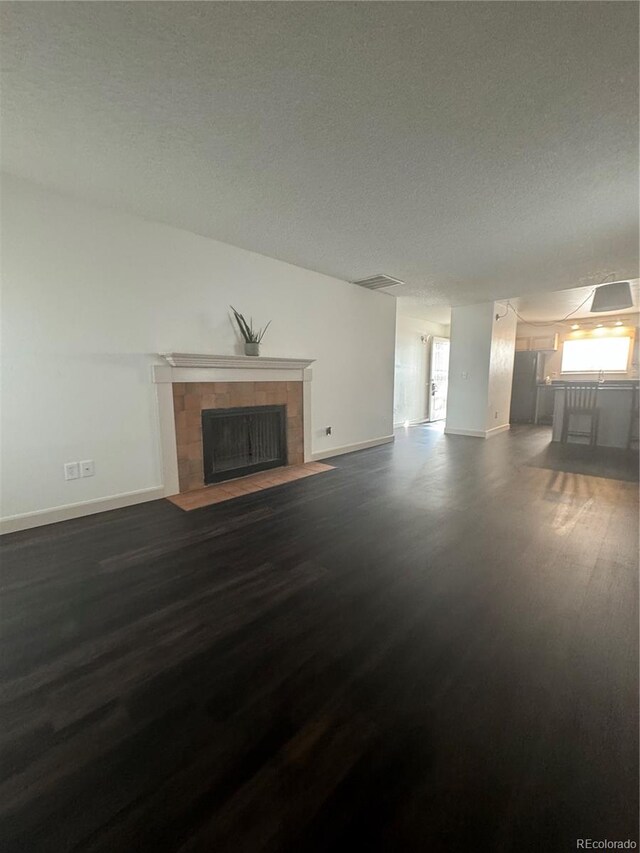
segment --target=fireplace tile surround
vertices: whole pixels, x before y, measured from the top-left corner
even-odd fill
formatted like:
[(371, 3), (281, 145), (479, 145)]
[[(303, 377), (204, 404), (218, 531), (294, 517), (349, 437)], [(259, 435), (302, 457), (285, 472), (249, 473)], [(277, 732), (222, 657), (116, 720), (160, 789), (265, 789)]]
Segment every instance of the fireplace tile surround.
[(265, 405), (282, 405), (286, 407), (286, 425), (288, 456), (287, 465), (299, 465), (304, 462), (302, 381), (274, 381), (256, 382), (244, 381), (240, 382), (197, 382), (191, 383), (177, 382), (172, 384), (178, 467), (179, 489), (180, 493), (202, 488), (204, 484), (202, 429), (202, 411), (209, 409), (224, 409)]

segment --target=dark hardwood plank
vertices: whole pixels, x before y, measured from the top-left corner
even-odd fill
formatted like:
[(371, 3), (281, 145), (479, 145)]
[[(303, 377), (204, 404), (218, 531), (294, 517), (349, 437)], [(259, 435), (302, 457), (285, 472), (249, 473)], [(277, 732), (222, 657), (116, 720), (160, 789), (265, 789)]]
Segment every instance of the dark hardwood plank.
[(437, 426), (399, 432), (397, 444), (335, 458), (335, 470), (185, 514), (165, 500), (3, 537), (0, 771), (0, 841), (3, 851), (325, 851), (362, 846), (375, 851), (549, 851), (574, 849), (577, 837), (637, 840), (638, 755), (638, 454), (551, 447), (547, 428), (521, 427), (487, 442), (443, 435)]

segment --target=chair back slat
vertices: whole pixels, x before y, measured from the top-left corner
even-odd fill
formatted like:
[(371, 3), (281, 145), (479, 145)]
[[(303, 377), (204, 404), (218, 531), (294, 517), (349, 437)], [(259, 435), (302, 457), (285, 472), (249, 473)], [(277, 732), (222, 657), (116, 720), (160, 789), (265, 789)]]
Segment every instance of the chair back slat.
[(596, 407), (598, 383), (571, 383), (566, 385), (566, 407), (574, 410), (589, 411), (593, 411)]

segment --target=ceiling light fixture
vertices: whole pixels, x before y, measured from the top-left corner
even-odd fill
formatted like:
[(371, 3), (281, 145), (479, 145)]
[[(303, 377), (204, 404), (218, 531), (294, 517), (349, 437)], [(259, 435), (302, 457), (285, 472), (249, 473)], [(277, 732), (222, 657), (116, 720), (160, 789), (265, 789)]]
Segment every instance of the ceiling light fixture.
[(630, 281), (620, 281), (599, 286), (596, 289), (590, 311), (592, 313), (604, 312), (625, 309), (633, 306), (633, 301), (631, 293)]
[(617, 326), (622, 326), (623, 324), (624, 323), (620, 320), (619, 320), (614, 324)]
[(577, 324), (572, 324), (571, 328), (574, 330), (578, 330), (580, 328), (579, 324), (575, 323)]

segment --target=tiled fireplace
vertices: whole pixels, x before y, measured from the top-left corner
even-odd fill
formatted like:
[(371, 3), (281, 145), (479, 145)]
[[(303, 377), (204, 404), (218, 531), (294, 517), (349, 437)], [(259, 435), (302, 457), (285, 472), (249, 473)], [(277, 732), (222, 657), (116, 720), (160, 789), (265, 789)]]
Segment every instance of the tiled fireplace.
[[(203, 488), (205, 484), (244, 475), (249, 469), (262, 470), (279, 464), (298, 465), (311, 459), (310, 422), (311, 361), (233, 356), (213, 356), (171, 353), (162, 355), (168, 366), (155, 365), (153, 375), (158, 394), (164, 485), (167, 496)], [(280, 461), (272, 447), (275, 427), (265, 419), (262, 426), (246, 423), (250, 411), (258, 413), (282, 412), (281, 441), (285, 455)], [(233, 453), (219, 443), (228, 442), (236, 415), (241, 416), (237, 426), (245, 433), (240, 442), (247, 465), (243, 467), (238, 461), (237, 471), (230, 470), (234, 464)], [(230, 416), (223, 432), (218, 434), (219, 445), (217, 462), (211, 459), (211, 447), (205, 455), (205, 438), (210, 439), (218, 414)], [(242, 417), (246, 408), (247, 418)]]
[[(205, 486), (205, 473), (203, 445), (203, 412), (206, 425), (206, 412), (217, 410), (224, 412), (281, 406), (285, 409), (286, 458), (283, 464), (302, 464), (304, 460), (302, 396), (302, 382), (254, 382), (241, 381), (237, 382), (172, 383), (180, 493)], [(238, 467), (235, 476), (241, 476), (249, 472)], [(210, 476), (207, 482), (215, 482)]]

